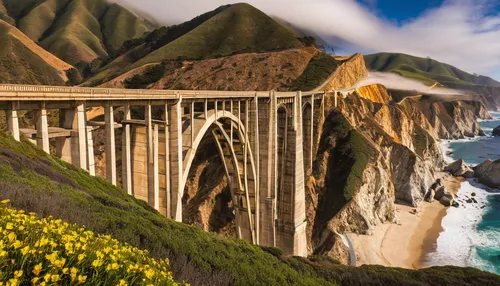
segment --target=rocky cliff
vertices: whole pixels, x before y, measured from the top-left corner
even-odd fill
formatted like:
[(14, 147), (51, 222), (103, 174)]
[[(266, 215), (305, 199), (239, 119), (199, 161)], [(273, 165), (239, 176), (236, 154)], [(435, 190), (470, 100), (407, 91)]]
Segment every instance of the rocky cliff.
[[(345, 98), (338, 98), (338, 106), (334, 109), (332, 95), (326, 99), (326, 118), (323, 125), (317, 154), (312, 175), (307, 184), (308, 211), (310, 234), (310, 248), (318, 253), (331, 255), (346, 261), (346, 252), (337, 233), (351, 231), (370, 234), (373, 226), (384, 222), (397, 220), (393, 212), (395, 201), (416, 206), (422, 202), (426, 192), (435, 180), (435, 171), (443, 166), (443, 161), (438, 144), (437, 139), (448, 138), (458, 138), (483, 134), (476, 119), (490, 117), (482, 102), (455, 100), (447, 101), (431, 100), (424, 96), (412, 96), (397, 103), (383, 85), (372, 85), (358, 88)], [(349, 188), (351, 182), (354, 182), (354, 189)]]
[(315, 162), (313, 168), (313, 175), (309, 179), (306, 185), (306, 193), (309, 245), (311, 249), (322, 254), (328, 253), (335, 257), (339, 256), (338, 238), (334, 233), (347, 231), (351, 232), (368, 233), (373, 226), (388, 221), (393, 222), (395, 218), (394, 207), (394, 186), (390, 178), (390, 168), (383, 159), (383, 155), (375, 144), (351, 126), (342, 113), (336, 110), (331, 110), (326, 118)]
[(410, 97), (403, 100), (399, 105), (403, 106), (406, 112), (417, 121), (424, 124), (429, 127), (428, 131), (437, 138), (444, 139), (457, 139), (484, 135), (476, 118), (487, 119), (492, 117), (481, 102), (457, 100), (455, 101), (439, 101), (429, 100), (424, 97)]
[(352, 87), (356, 83), (361, 79), (367, 76), (368, 74), (363, 57), (359, 52), (348, 59), (343, 61), (341, 65), (339, 65), (333, 74), (320, 86), (316, 89), (326, 91), (343, 89)]
[(474, 167), (474, 171), (475, 175), (481, 183), (489, 187), (494, 188), (500, 188), (500, 160), (493, 161), (488, 159), (482, 163)]

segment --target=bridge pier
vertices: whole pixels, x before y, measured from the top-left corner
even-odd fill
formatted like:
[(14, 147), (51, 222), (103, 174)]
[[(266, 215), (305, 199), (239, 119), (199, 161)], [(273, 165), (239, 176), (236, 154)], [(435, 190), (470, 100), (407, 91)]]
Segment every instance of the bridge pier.
[(70, 135), (67, 137), (56, 137), (56, 151), (58, 157), (65, 161), (81, 168), (81, 169), (88, 170), (87, 158), (88, 159), (87, 153), (88, 149), (86, 119), (84, 104), (78, 104), (76, 108), (64, 109), (60, 109), (59, 116), (59, 127), (70, 131)]
[(169, 137), (170, 161), (171, 203), (171, 218), (182, 223), (182, 199), (184, 192), (184, 185), (182, 184), (183, 170), (183, 151), (182, 149), (183, 145), (182, 109), (182, 99), (179, 93), (178, 96), (178, 100), (174, 104), (170, 105), (168, 110), (169, 122)]
[(88, 170), (90, 175), (95, 176), (96, 174), (95, 166), (94, 149), (93, 134), (92, 136), (93, 127), (87, 126), (87, 153), (88, 159), (87, 157), (88, 163)]
[(6, 112), (7, 121), (8, 125), (8, 132), (13, 136), (15, 140), (20, 141), (20, 135), (19, 122), (17, 110), (16, 106), (14, 102), (12, 102), (8, 104), (9, 108)]
[(41, 104), (41, 108), (34, 113), (34, 118), (38, 118), (36, 120), (36, 138), (37, 146), (41, 148), (42, 150), (48, 154), (50, 154), (49, 136), (48, 132), (48, 128), (47, 111), (45, 108), (45, 103)]
[(115, 137), (115, 132), (114, 111), (114, 107), (109, 102), (104, 105), (105, 125), (105, 138), (106, 136), (105, 144), (106, 166), (106, 177), (108, 181), (112, 184), (116, 186), (117, 185), (116, 170), (116, 160)]
[(124, 122), (122, 125), (123, 130), (122, 137), (122, 187), (129, 195), (133, 195), (132, 174), (131, 149), (131, 126), (126, 122), (131, 119), (131, 115), (130, 106), (128, 103), (123, 106), (124, 118), (123, 117)]

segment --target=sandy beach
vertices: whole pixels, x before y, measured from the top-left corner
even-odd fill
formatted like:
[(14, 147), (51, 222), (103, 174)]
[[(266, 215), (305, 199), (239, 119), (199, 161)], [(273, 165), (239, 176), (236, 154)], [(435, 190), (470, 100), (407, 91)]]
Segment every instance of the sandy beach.
[[(423, 202), (417, 210), (417, 213), (412, 213), (415, 208), (411, 206), (396, 204), (396, 209), (398, 217), (398, 224), (385, 224), (376, 226), (372, 236), (353, 234), (347, 234), (353, 243), (357, 258), (357, 265), (370, 264), (416, 269), (421, 268), (424, 262), (425, 255), (430, 252), (434, 251), (436, 241), (442, 229), (441, 222), (446, 213), (447, 209), (437, 201), (431, 203)], [(448, 176), (444, 173), (438, 173), (437, 178), (443, 177), (445, 186), (447, 190), (456, 194), (459, 189), (463, 179)]]

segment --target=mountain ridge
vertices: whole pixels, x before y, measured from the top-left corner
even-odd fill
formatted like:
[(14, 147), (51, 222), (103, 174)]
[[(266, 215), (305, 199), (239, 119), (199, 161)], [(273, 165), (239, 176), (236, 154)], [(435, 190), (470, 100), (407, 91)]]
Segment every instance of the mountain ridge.
[(486, 76), (478, 76), (468, 73), (453, 66), (430, 58), (423, 58), (401, 53), (377, 53), (373, 54), (365, 55), (365, 61), (368, 69), (373, 71), (390, 72), (396, 73), (406, 77), (413, 78), (429, 83), (433, 81), (438, 82), (446, 87), (449, 84), (471, 84), (476, 85), (500, 87), (500, 82)]
[[(15, 19), (16, 26), (29, 37), (56, 56), (78, 68), (82, 73), (90, 63), (96, 59), (104, 61), (111, 57), (121, 46), (126, 41), (140, 36), (154, 28), (151, 24), (118, 4), (111, 4), (104, 0), (41, 0), (3, 0), (3, 6), (6, 13), (11, 19)], [(126, 29), (116, 30), (119, 25), (125, 25)], [(2, 9), (0, 5), (0, 14)]]

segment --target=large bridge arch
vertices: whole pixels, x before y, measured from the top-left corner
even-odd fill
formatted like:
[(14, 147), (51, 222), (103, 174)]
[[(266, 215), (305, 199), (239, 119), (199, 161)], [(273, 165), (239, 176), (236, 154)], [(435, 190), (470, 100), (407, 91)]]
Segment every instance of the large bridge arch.
[[(189, 173), (201, 142), (206, 135), (212, 136), (217, 145), (219, 154), (227, 176), (233, 204), (235, 211), (237, 236), (240, 238), (245, 239), (253, 243), (257, 243), (256, 234), (258, 230), (258, 188), (256, 182), (256, 169), (252, 149), (248, 140), (248, 136), (244, 122), (231, 112), (224, 110), (211, 110), (206, 112), (198, 126), (195, 126), (195, 134), (192, 147), (186, 151), (183, 161), (183, 174), (179, 191), (184, 191)], [(192, 124), (196, 125), (196, 119), (188, 125)], [(183, 193), (176, 195), (182, 199)], [(182, 203), (176, 206), (182, 209)], [(184, 130), (191, 127), (184, 125)]]

